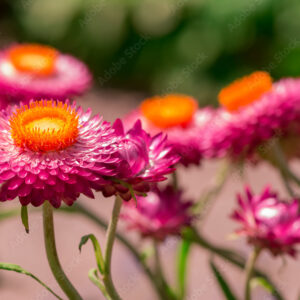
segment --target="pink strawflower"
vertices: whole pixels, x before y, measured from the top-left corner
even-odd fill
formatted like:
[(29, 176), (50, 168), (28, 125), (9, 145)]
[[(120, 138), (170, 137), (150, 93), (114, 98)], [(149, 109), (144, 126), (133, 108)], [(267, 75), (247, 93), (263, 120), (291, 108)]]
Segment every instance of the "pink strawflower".
[(285, 153), (290, 156), (300, 155), (299, 151), (291, 151), (290, 141), (299, 136), (300, 132), (300, 79), (284, 79), (272, 84), (270, 76), (263, 72), (256, 72), (249, 76), (241, 79), (221, 91), (219, 98), (223, 108), (220, 108), (215, 115), (214, 119), (204, 136), (205, 142), (205, 152), (208, 157), (220, 157), (227, 155), (234, 159), (244, 157), (251, 158), (261, 151), (264, 151), (265, 143), (272, 138), (278, 138), (283, 145)]
[(138, 230), (143, 237), (151, 237), (157, 240), (164, 240), (169, 235), (178, 235), (183, 227), (190, 225), (193, 218), (191, 213), (189, 210), (193, 203), (182, 198), (182, 191), (175, 191), (172, 186), (167, 186), (166, 188), (160, 188), (156, 187), (148, 193), (147, 197), (137, 197), (137, 205), (133, 200), (124, 204), (121, 217), (127, 224), (129, 229)]
[(132, 126), (136, 120), (140, 119), (145, 130), (152, 134), (156, 134), (160, 132), (167, 134), (168, 138), (168, 142), (173, 148), (174, 153), (177, 153), (180, 157), (180, 163), (186, 166), (193, 164), (198, 164), (203, 156), (202, 145), (202, 135), (210, 121), (214, 115), (214, 110), (209, 108), (202, 109), (198, 109), (196, 100), (188, 96), (182, 95), (170, 95), (150, 98), (144, 101), (139, 109), (135, 110), (123, 119), (126, 126)]
[(63, 201), (70, 206), (81, 194), (94, 198), (92, 189), (99, 190), (106, 184), (111, 184), (106, 178), (114, 176), (117, 172), (116, 167), (120, 161), (120, 157), (118, 147), (120, 138), (116, 136), (110, 124), (104, 121), (98, 116), (91, 118), (91, 110), (84, 112), (80, 107), (76, 107), (75, 103), (71, 104), (53, 101), (42, 100), (29, 103), (30, 106), (9, 107), (0, 113), (0, 126), (1, 130), (0, 141), (0, 181), (2, 185), (0, 189), (0, 201), (11, 200), (18, 197), (22, 205), (26, 205), (30, 203), (35, 206), (41, 205), (45, 200), (49, 200), (54, 207), (59, 207)]
[(121, 161), (118, 165), (118, 172), (112, 180), (110, 186), (106, 185), (102, 189), (104, 196), (110, 196), (118, 193), (124, 200), (130, 200), (133, 193), (144, 193), (149, 191), (152, 183), (162, 181), (166, 179), (165, 175), (174, 171), (174, 166), (178, 161), (180, 157), (172, 152), (172, 147), (167, 145), (166, 136), (160, 133), (152, 137), (142, 129), (141, 122), (137, 121), (131, 129), (127, 132), (125, 132), (121, 120), (117, 120), (113, 125), (116, 135), (120, 138), (118, 148)]
[(295, 199), (290, 202), (285, 202), (279, 199), (276, 193), (272, 192), (268, 186), (261, 194), (253, 195), (249, 188), (246, 188), (246, 197), (244, 198), (240, 195), (238, 195), (238, 202), (239, 206), (232, 215), (233, 219), (240, 223), (241, 227), (236, 233), (242, 236), (246, 236), (249, 242), (254, 245), (259, 247), (268, 249), (275, 255), (287, 253), (295, 257), (296, 251), (295, 245), (300, 242), (300, 223), (299, 202)]
[(16, 44), (0, 52), (0, 93), (9, 101), (19, 102), (21, 100), (24, 102), (33, 99), (56, 99), (63, 100), (69, 97), (81, 94), (88, 89), (91, 84), (92, 77), (88, 69), (84, 63), (69, 55), (60, 53), (58, 50), (50, 47), (36, 44)]

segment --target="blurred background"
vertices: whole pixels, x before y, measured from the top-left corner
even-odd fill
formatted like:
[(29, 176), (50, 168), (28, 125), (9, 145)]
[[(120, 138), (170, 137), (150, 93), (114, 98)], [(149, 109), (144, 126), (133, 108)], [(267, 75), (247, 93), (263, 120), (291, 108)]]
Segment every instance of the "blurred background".
[[(159, 93), (181, 92), (195, 96), (202, 105), (217, 105), (216, 96), (221, 87), (238, 77), (258, 69), (268, 70), (275, 79), (285, 76), (300, 76), (300, 0), (75, 0), (0, 0), (0, 48), (17, 41), (36, 42), (50, 44), (64, 52), (72, 53), (87, 63), (95, 76), (94, 90), (78, 100), (85, 107), (92, 107), (93, 112), (100, 112), (106, 120), (111, 121), (129, 112), (147, 95)], [(90, 243), (79, 255), (78, 244), (82, 235), (95, 232), (100, 241), (104, 243), (104, 232), (85, 218), (77, 216), (68, 216), (57, 212), (55, 217), (58, 251), (63, 265), (68, 275), (87, 300), (103, 299), (96, 287), (91, 284), (87, 276), (88, 270), (96, 266)], [(0, 260), (18, 264), (37, 275), (61, 295), (47, 264), (42, 238), (42, 222), (40, 213), (30, 213), (30, 235), (25, 234), (20, 218), (14, 218), (1, 222), (0, 231), (1, 243)], [(249, 254), (250, 248), (243, 239), (232, 242), (226, 238), (237, 227), (228, 217), (235, 206), (236, 191), (242, 191), (244, 183), (235, 176), (229, 182), (205, 221), (204, 234), (218, 245), (230, 246), (240, 251), (245, 255)], [(118, 289), (125, 300), (155, 300), (156, 296), (132, 256), (117, 242), (113, 260), (113, 276)], [(205, 250), (194, 247), (189, 263), (188, 300), (213, 299), (223, 299), (213, 277), (207, 261), (212, 256)], [(287, 299), (295, 299), (298, 295), (300, 262), (289, 258), (284, 262), (279, 258), (275, 260), (267, 253), (263, 253), (258, 265), (272, 277)], [(0, 277), (0, 300), (32, 299), (39, 300), (50, 300), (55, 299), (30, 278), (1, 270)], [(196, 200), (201, 191), (213, 177), (218, 167), (216, 162), (204, 162), (201, 168), (179, 169), (179, 178), (187, 191), (187, 195)], [(278, 176), (270, 166), (262, 164), (258, 167), (246, 166), (246, 182), (258, 193), (268, 183), (272, 183), (276, 189), (284, 193)], [(163, 262), (169, 280), (174, 283), (175, 261), (178, 239), (172, 237), (162, 246)], [(87, 206), (106, 220), (110, 214), (113, 199), (104, 199), (98, 194), (96, 200), (81, 198), (80, 203)], [(242, 296), (243, 274), (233, 266), (217, 260), (238, 295)], [(139, 249), (146, 249), (148, 244), (141, 243), (137, 233), (125, 233)], [(268, 294), (258, 289), (254, 299), (273, 299)], [(1, 203), (0, 209), (19, 206), (18, 200), (11, 203)]]
[(275, 79), (285, 76), (300, 76), (300, 2), (295, 0), (122, 0), (1, 0), (0, 15), (1, 46), (10, 41), (34, 41), (53, 45), (62, 51), (71, 53), (85, 61), (94, 73), (96, 86), (104, 88), (112, 87), (135, 90), (151, 93), (183, 92), (195, 96), (203, 105), (208, 103), (215, 104), (218, 91), (223, 85), (240, 76), (258, 69), (268, 70)]

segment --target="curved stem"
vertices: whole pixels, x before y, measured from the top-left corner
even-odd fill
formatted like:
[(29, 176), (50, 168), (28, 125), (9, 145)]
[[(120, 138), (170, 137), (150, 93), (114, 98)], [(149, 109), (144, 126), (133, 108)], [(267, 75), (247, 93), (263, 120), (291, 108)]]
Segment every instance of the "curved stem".
[(62, 289), (69, 299), (76, 300), (83, 300), (79, 294), (74, 287), (65, 274), (61, 266), (58, 256), (56, 248), (54, 229), (53, 220), (53, 209), (51, 204), (46, 200), (43, 205), (43, 216), (44, 234), (44, 238), (47, 257), (51, 270), (56, 280)]
[(229, 176), (230, 166), (228, 161), (224, 161), (221, 165), (221, 166), (216, 176), (211, 184), (201, 196), (195, 207), (195, 212), (196, 214), (200, 214), (200, 218), (201, 218), (203, 222), (204, 216), (206, 217), (208, 215), (208, 211), (212, 206), (216, 198), (221, 191), (225, 184), (225, 183)]
[(249, 256), (245, 269), (246, 278), (245, 279), (245, 300), (251, 300), (251, 285), (250, 285), (254, 270), (255, 264), (260, 253), (261, 249), (257, 247), (255, 247), (251, 255)]
[[(133, 256), (139, 266), (141, 266), (142, 270), (149, 279), (152, 284), (158, 295), (160, 300), (165, 300), (164, 291), (160, 289), (159, 283), (155, 275), (143, 259), (138, 251), (136, 246), (131, 243), (127, 238), (120, 233), (116, 232), (116, 237), (128, 250)], [(104, 220), (85, 207), (81, 205), (77, 202), (71, 207), (61, 207), (59, 211), (62, 212), (74, 213), (79, 213), (86, 217), (97, 224), (97, 225), (106, 230), (108, 226), (105, 220)]]
[(155, 272), (158, 278), (161, 285), (163, 286), (164, 278), (163, 272), (162, 269), (160, 257), (159, 250), (159, 246), (157, 242), (155, 240), (154, 243), (154, 250), (155, 268)]
[(289, 167), (288, 163), (278, 141), (275, 140), (273, 144), (273, 152), (275, 160), (275, 164), (276, 166), (279, 170), (283, 178), (284, 182), (285, 185), (288, 191), (291, 196), (294, 196), (294, 192), (293, 192), (289, 182), (291, 180), (295, 182), (299, 187), (300, 185), (300, 179), (293, 172)]
[[(241, 269), (245, 269), (245, 259), (235, 251), (231, 249), (217, 246), (209, 241), (193, 228), (187, 228), (182, 231), (182, 237), (187, 240), (188, 240), (197, 245), (207, 250), (221, 258), (231, 263), (237, 267)], [(275, 286), (267, 275), (258, 269), (254, 269), (255, 276), (261, 277), (268, 281), (271, 285), (275, 287)], [(273, 296), (280, 300), (284, 299), (279, 290), (275, 289), (273, 292)]]
[(295, 193), (290, 183), (290, 178), (281, 170), (280, 169), (280, 174), (283, 181), (284, 185), (286, 189), (286, 190), (291, 197), (294, 198), (296, 197)]
[(164, 300), (177, 300), (177, 297), (173, 291), (168, 284), (164, 276), (164, 275), (161, 262), (159, 250), (159, 243), (156, 241), (154, 241), (154, 252), (155, 268), (155, 272), (157, 279), (158, 284)]
[(112, 213), (112, 216), (106, 233), (106, 237), (105, 260), (105, 264), (103, 276), (103, 282), (107, 291), (107, 292), (113, 300), (121, 300), (121, 299), (116, 290), (113, 283), (111, 275), (111, 264), (112, 252), (115, 238), (118, 220), (123, 200), (118, 196), (116, 196)]
[[(182, 232), (182, 237), (187, 240), (200, 247), (209, 251), (223, 259), (231, 263), (240, 269), (244, 269), (245, 265), (245, 259), (240, 255), (233, 250), (221, 247), (215, 245), (209, 241), (193, 228), (188, 228)], [(126, 237), (119, 233), (115, 233), (117, 238), (128, 250), (133, 256), (138, 264), (142, 269), (145, 274), (149, 279), (155, 289), (160, 300), (165, 300), (164, 291), (160, 289), (159, 283), (156, 277), (143, 259), (138, 251), (136, 246), (131, 243)], [(79, 213), (88, 218), (103, 229), (107, 229), (107, 224), (105, 220), (98, 216), (88, 209), (81, 205), (77, 202), (71, 207), (62, 207), (57, 211), (62, 212), (75, 213)], [(259, 270), (255, 269), (255, 275), (265, 278), (269, 282), (273, 285), (273, 284), (267, 275)], [(278, 290), (275, 290), (274, 295), (278, 300), (283, 300), (283, 297)]]
[(177, 176), (176, 169), (172, 174), (172, 184), (175, 191), (178, 190), (178, 174)]
[(97, 269), (91, 269), (88, 274), (89, 279), (98, 287), (106, 299), (112, 300), (111, 299), (102, 283), (101, 283), (99, 278), (98, 277), (97, 273)]

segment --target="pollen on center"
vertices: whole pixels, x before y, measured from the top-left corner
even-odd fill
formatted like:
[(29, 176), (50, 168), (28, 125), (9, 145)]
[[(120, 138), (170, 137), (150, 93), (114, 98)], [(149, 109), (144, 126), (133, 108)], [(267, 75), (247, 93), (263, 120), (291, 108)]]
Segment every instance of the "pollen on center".
[(66, 104), (61, 102), (41, 100), (33, 102), (28, 106), (27, 105), (23, 106), (14, 113), (10, 119), (11, 133), (12, 138), (15, 144), (20, 147), (29, 149), (35, 152), (59, 151), (68, 147), (75, 143), (78, 135), (78, 114)]

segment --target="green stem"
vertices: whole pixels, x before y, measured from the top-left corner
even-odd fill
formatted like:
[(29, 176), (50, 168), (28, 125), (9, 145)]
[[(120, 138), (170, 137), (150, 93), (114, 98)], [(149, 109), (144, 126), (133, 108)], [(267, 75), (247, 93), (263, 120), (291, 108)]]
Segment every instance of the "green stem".
[[(233, 250), (220, 247), (214, 245), (198, 233), (194, 228), (188, 228), (182, 232), (182, 237), (187, 240), (191, 241), (192, 243), (201, 247), (209, 251), (223, 259), (231, 263), (240, 269), (244, 269), (245, 265), (245, 259)], [(149, 279), (156, 291), (158, 295), (160, 300), (165, 300), (164, 291), (160, 287), (157, 278), (153, 273), (146, 263), (142, 258), (138, 251), (136, 246), (132, 244), (129, 240), (120, 233), (116, 233), (117, 238), (128, 250), (132, 254), (139, 266), (141, 266), (142, 270)], [(75, 213), (79, 213), (86, 217), (105, 230), (107, 227), (107, 223), (100, 217), (96, 215), (91, 211), (81, 205), (77, 202), (71, 207), (62, 207), (57, 211), (62, 212)], [(262, 272), (258, 270), (255, 270), (255, 275), (264, 278), (272, 284), (271, 280)], [(276, 290), (273, 295), (279, 300), (283, 300), (283, 298), (280, 293), (280, 292)]]
[[(246, 263), (244, 257), (235, 252), (234, 250), (216, 246), (214, 245), (193, 228), (187, 228), (182, 231), (182, 237), (187, 240), (188, 240), (197, 245), (207, 250), (225, 260), (231, 263), (241, 269), (245, 269)], [(266, 280), (275, 287), (271, 280), (270, 280), (266, 274), (259, 270), (254, 269), (255, 276), (264, 278)], [(279, 300), (283, 300), (284, 299), (280, 292), (276, 289), (273, 293), (274, 297)]]
[(177, 298), (175, 294), (168, 284), (164, 276), (164, 275), (161, 262), (159, 250), (159, 245), (157, 241), (154, 241), (154, 250), (155, 270), (155, 274), (157, 278), (157, 282), (162, 295), (164, 300), (177, 300)]
[(288, 163), (282, 150), (278, 141), (275, 140), (273, 144), (273, 153), (275, 160), (275, 162), (274, 162), (276, 166), (279, 170), (283, 178), (286, 187), (291, 196), (294, 196), (294, 194), (289, 183), (289, 179), (295, 182), (299, 187), (300, 185), (300, 180), (293, 172), (289, 167)]
[(187, 269), (188, 261), (188, 257), (190, 253), (191, 247), (191, 242), (183, 239), (180, 243), (178, 247), (177, 262), (177, 279), (178, 295), (178, 299), (183, 299), (185, 298), (186, 286)]
[(121, 208), (123, 200), (118, 196), (116, 196), (112, 213), (112, 216), (106, 233), (106, 237), (105, 260), (105, 266), (103, 274), (103, 282), (105, 286), (107, 292), (113, 300), (121, 300), (121, 298), (118, 294), (114, 286), (111, 275), (111, 266), (112, 252), (115, 238), (116, 234), (117, 225)]
[(286, 189), (286, 190), (291, 197), (294, 198), (296, 197), (296, 195), (290, 183), (290, 178), (281, 170), (279, 170), (280, 172), (281, 177), (283, 182)]
[(111, 299), (102, 283), (101, 283), (99, 278), (98, 277), (97, 273), (97, 269), (91, 269), (88, 274), (89, 279), (98, 287), (106, 299), (111, 300)]
[(3, 210), (1, 208), (0, 215), (0, 221), (1, 221), (5, 220), (11, 217), (14, 217), (20, 214), (20, 210), (19, 209)]
[(175, 170), (172, 174), (172, 184), (175, 191), (178, 190), (178, 176)]
[(245, 300), (251, 300), (251, 287), (250, 283), (253, 276), (255, 264), (259, 255), (261, 251), (261, 248), (257, 247), (256, 247), (251, 254), (248, 259), (245, 269), (246, 278), (245, 279)]
[(213, 199), (217, 199), (216, 198), (223, 188), (228, 177), (230, 169), (230, 165), (229, 165), (228, 161), (224, 161), (221, 165), (216, 177), (210, 187), (208, 187), (204, 193), (202, 195), (195, 208), (195, 213), (197, 214), (201, 214), (201, 217), (203, 221), (204, 215), (207, 216), (208, 214), (207, 210), (211, 207), (213, 203)]
[(154, 243), (154, 250), (155, 268), (155, 272), (160, 282), (161, 286), (163, 286), (164, 278), (163, 272), (162, 269), (160, 257), (159, 250), (159, 246), (157, 242), (155, 240)]
[(53, 220), (53, 209), (51, 204), (46, 200), (43, 205), (43, 216), (44, 234), (44, 238), (47, 257), (51, 270), (56, 280), (62, 289), (69, 299), (74, 300), (83, 300), (79, 294), (69, 280), (65, 274), (61, 266), (58, 256), (56, 248), (54, 229)]
[[(159, 296), (160, 300), (165, 300), (164, 293), (160, 288), (159, 283), (156, 277), (143, 259), (138, 251), (136, 246), (132, 244), (129, 240), (120, 233), (116, 232), (116, 237), (128, 250), (133, 256), (139, 266), (141, 266), (142, 270), (149, 279)], [(62, 212), (75, 213), (79, 213), (86, 217), (102, 228), (106, 230), (108, 226), (106, 222), (102, 218), (98, 216), (88, 209), (81, 205), (77, 202), (71, 207), (61, 207), (59, 211)]]

